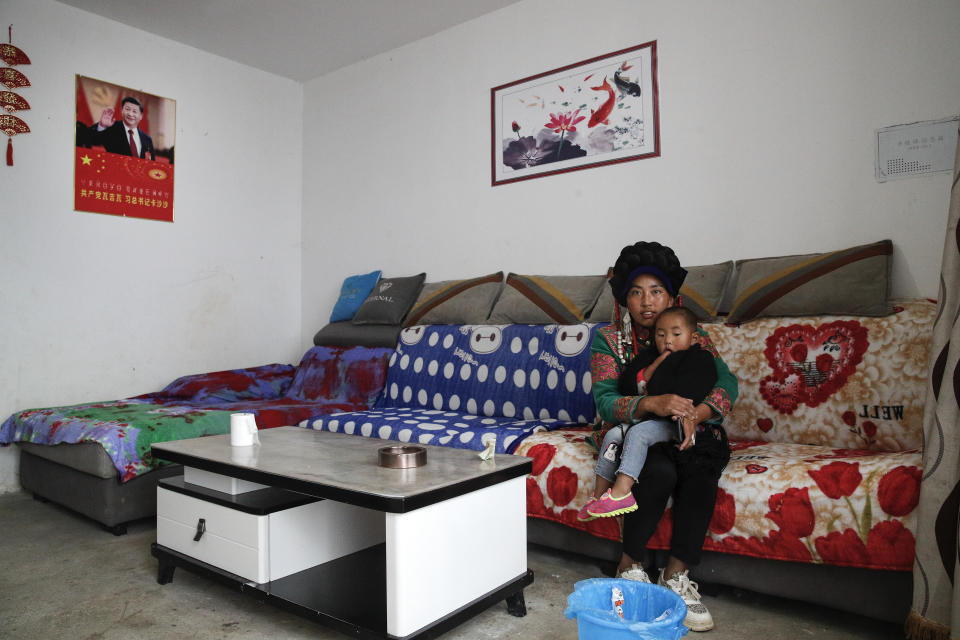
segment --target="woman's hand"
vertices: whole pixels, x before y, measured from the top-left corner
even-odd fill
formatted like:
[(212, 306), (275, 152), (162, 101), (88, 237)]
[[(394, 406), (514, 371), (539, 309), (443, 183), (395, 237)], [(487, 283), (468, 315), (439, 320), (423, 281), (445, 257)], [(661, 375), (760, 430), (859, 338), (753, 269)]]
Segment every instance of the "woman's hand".
[(713, 416), (713, 408), (704, 403), (695, 406), (694, 412), (696, 417), (692, 420), (682, 420), (681, 424), (683, 428), (685, 437), (679, 446), (679, 450), (683, 451), (692, 447), (695, 445), (695, 437), (699, 424), (709, 419)]
[(707, 421), (714, 417), (714, 410), (709, 404), (701, 403), (696, 406), (696, 416), (695, 420), (697, 424)]
[(694, 446), (695, 444), (695, 436), (698, 424), (689, 420), (681, 420), (680, 423), (683, 428), (684, 434), (684, 439), (678, 446), (680, 451), (684, 451)]
[(655, 396), (647, 396), (641, 399), (637, 406), (635, 418), (650, 413), (663, 417), (681, 418), (694, 424), (699, 421), (697, 417), (697, 410), (690, 399), (674, 394), (664, 394)]

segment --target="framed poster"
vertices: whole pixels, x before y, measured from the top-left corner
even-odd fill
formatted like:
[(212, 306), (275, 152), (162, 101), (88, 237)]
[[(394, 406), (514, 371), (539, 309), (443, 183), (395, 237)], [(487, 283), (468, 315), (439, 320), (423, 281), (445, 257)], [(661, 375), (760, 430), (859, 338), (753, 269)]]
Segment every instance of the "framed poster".
[(491, 89), (492, 137), (492, 186), (575, 170), (652, 157), (660, 156), (656, 40), (518, 80)]
[(76, 75), (75, 210), (80, 211), (173, 222), (174, 172), (175, 101), (107, 82)]

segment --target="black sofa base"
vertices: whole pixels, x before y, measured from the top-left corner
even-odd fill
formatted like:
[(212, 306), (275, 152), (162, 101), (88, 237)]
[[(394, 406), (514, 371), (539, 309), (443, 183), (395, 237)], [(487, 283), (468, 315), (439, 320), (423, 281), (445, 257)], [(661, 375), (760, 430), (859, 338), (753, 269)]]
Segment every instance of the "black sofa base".
[[(729, 586), (820, 605), (888, 622), (903, 623), (909, 614), (912, 601), (912, 573), (771, 560), (714, 552), (704, 552), (701, 564), (690, 569), (691, 577), (703, 584), (705, 594), (715, 585)], [(602, 571), (612, 575), (620, 556), (620, 543), (602, 539), (554, 522), (536, 518), (527, 518), (528, 542), (598, 559)], [(666, 551), (656, 551), (653, 559), (643, 563), (664, 567), (668, 555)]]

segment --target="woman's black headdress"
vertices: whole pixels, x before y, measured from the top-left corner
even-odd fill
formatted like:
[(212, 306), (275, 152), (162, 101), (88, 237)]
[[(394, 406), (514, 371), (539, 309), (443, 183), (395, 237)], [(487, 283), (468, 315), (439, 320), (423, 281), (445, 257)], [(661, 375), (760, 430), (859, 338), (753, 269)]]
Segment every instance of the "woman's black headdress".
[(613, 268), (613, 273), (609, 281), (613, 295), (620, 305), (626, 306), (626, 295), (635, 278), (642, 274), (649, 274), (659, 278), (673, 298), (677, 296), (687, 274), (672, 249), (657, 242), (641, 241), (623, 248)]

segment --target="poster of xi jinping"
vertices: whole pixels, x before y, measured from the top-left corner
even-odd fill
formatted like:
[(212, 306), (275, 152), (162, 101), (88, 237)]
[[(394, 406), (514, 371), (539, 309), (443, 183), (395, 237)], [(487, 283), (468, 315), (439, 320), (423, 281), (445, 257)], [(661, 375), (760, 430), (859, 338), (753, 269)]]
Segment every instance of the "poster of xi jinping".
[(75, 210), (80, 211), (173, 222), (174, 171), (175, 101), (100, 80), (76, 75)]

